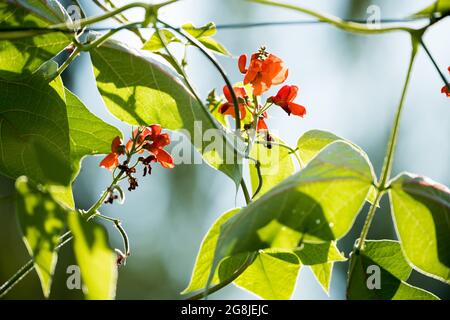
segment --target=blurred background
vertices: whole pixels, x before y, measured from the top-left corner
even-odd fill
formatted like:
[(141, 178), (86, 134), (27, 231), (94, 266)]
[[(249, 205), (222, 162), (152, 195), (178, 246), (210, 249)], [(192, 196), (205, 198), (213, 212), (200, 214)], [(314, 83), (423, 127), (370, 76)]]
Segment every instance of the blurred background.
[[(183, 0), (161, 10), (161, 19), (178, 26), (186, 22), (202, 25), (212, 21), (219, 26), (216, 38), (233, 54), (233, 58), (218, 57), (233, 82), (242, 81), (235, 58), (243, 53), (250, 54), (263, 45), (283, 59), (290, 70), (287, 83), (299, 85), (300, 93), (297, 102), (306, 106), (308, 112), (305, 118), (289, 117), (279, 108), (270, 110), (269, 127), (290, 145), (294, 145), (302, 133), (311, 129), (327, 130), (353, 141), (367, 152), (377, 172), (380, 170), (391, 125), (403, 84), (410, 52), (409, 37), (403, 33), (369, 36), (353, 35), (324, 24), (313, 24), (230, 29), (219, 27), (225, 24), (276, 21), (292, 21), (311, 18), (292, 11), (249, 3), (243, 0)], [(128, 193), (125, 205), (104, 206), (103, 214), (120, 218), (131, 240), (132, 254), (125, 267), (119, 269), (117, 299), (181, 299), (180, 293), (188, 284), (201, 240), (215, 219), (229, 209), (244, 203), (239, 192), (237, 197), (233, 182), (221, 173), (205, 165), (180, 165), (170, 171), (155, 165), (151, 177), (142, 180), (136, 192)], [(450, 100), (439, 92), (443, 84), (425, 53), (421, 50), (416, 61), (403, 115), (393, 174), (406, 171), (424, 175), (450, 186)], [(366, 19), (369, 5), (379, 6), (382, 19), (402, 18), (430, 4), (430, 0), (371, 0), (304, 0), (292, 2), (347, 18)], [(0, 204), (0, 283), (4, 282), (29, 259), (17, 225), (13, 204), (6, 198)], [(108, 112), (97, 90), (88, 54), (82, 54), (64, 74), (64, 83), (80, 97), (93, 113), (122, 130), (127, 137), (130, 133), (130, 127), (120, 122)], [(88, 157), (83, 160), (82, 168), (73, 188), (78, 208), (88, 208), (110, 182), (110, 172), (97, 167), (101, 157)], [(307, 267), (300, 271), (294, 299), (345, 299), (347, 263), (336, 263), (329, 296), (324, 292)], [(221, 91), (223, 81), (210, 63), (192, 48), (189, 52), (189, 74), (203, 98), (213, 87)], [(450, 18), (429, 29), (425, 41), (443, 72), (450, 64), (450, 44), (448, 34)], [(67, 267), (75, 263), (71, 248), (65, 247), (60, 252), (50, 299), (69, 299), (82, 298), (82, 292), (66, 288)], [(386, 197), (370, 230), (369, 239), (396, 239)], [(7, 295), (8, 299), (43, 299), (37, 275), (33, 271)], [(450, 287), (414, 272), (408, 282), (431, 291), (442, 298), (450, 298)], [(365, 207), (350, 233), (337, 244), (347, 257), (360, 230), (368, 207)], [(231, 285), (209, 298), (234, 299), (256, 299), (254, 295)], [(132, 34), (124, 31), (116, 36), (139, 49), (141, 42)], [(102, 13), (90, 0), (79, 0), (88, 16)], [(0, 196), (13, 193), (13, 182), (1, 178)], [(121, 240), (116, 231), (109, 228), (111, 245), (121, 248)], [(129, 20), (140, 19), (141, 11), (127, 11)], [(131, 2), (115, 0), (117, 6)], [(103, 26), (113, 26), (115, 21), (109, 21)], [(143, 30), (148, 38), (151, 30)], [(180, 137), (173, 134), (174, 141)]]

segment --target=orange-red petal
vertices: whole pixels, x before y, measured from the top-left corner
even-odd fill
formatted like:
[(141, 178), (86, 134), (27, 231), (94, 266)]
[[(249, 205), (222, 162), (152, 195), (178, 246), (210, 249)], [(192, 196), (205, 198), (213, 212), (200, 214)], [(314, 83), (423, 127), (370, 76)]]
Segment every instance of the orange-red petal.
[(109, 170), (112, 170), (116, 168), (119, 164), (119, 155), (116, 153), (110, 153), (100, 162), (99, 166), (105, 168)]
[(298, 116), (303, 117), (306, 113), (306, 109), (304, 106), (291, 102), (289, 102), (288, 105), (288, 107), (291, 113)]
[(257, 132), (264, 131), (264, 130), (268, 130), (267, 124), (266, 124), (264, 119), (263, 117), (259, 117), (257, 124)]
[(239, 57), (238, 62), (238, 67), (241, 73), (244, 74), (247, 72), (246, 66), (247, 58), (245, 54), (243, 54)]
[(157, 153), (155, 155), (157, 161), (165, 168), (174, 168), (174, 162), (172, 157), (169, 153), (162, 149), (159, 149)]
[(111, 152), (114, 153), (119, 153), (119, 148), (122, 143), (122, 141), (120, 137), (118, 136), (114, 138), (111, 145)]

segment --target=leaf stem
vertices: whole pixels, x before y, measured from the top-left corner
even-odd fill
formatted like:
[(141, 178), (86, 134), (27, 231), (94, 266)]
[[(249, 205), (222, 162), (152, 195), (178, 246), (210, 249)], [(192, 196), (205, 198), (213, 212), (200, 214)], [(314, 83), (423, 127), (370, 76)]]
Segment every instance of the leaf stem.
[[(134, 2), (115, 9), (107, 12), (101, 15), (96, 16), (78, 20), (79, 27), (82, 28), (105, 20), (116, 16), (127, 10), (134, 8), (143, 8), (147, 13), (153, 11), (160, 9), (160, 8), (178, 1), (179, 0), (170, 0), (157, 4), (150, 4), (143, 2)], [(66, 23), (60, 23), (48, 27), (51, 29), (62, 30), (67, 29)]]
[(423, 48), (440, 76), (443, 81), (444, 84), (450, 92), (450, 85), (445, 76), (437, 64), (431, 53), (425, 44), (422, 38), (420, 38), (420, 43)]
[(379, 25), (376, 27), (370, 27), (368, 24), (349, 21), (347, 21), (335, 16), (323, 13), (318, 12), (313, 10), (298, 6), (292, 5), (285, 3), (276, 2), (268, 0), (248, 0), (248, 1), (257, 3), (285, 8), (301, 12), (316, 18), (321, 21), (328, 23), (346, 31), (359, 33), (370, 34), (377, 34), (395, 31), (402, 31), (413, 32), (417, 30), (411, 28), (400, 26), (383, 26)]
[(247, 206), (251, 201), (251, 199), (250, 194), (248, 190), (247, 186), (244, 180), (245, 179), (241, 179), (241, 180), (240, 184), (243, 191), (244, 196)]
[(380, 182), (378, 183), (379, 190), (385, 190), (388, 186), (388, 180), (389, 180), (392, 168), (396, 144), (398, 139), (400, 120), (409, 84), (412, 70), (415, 59), (417, 52), (418, 46), (418, 42), (414, 35), (411, 35), (412, 46), (412, 50), (411, 54), (407, 73), (401, 96), (400, 100), (394, 120), (393, 126), (389, 140), (387, 150), (382, 169)]
[[(121, 13), (116, 16), (113, 17), (117, 22), (121, 23), (125, 23), (129, 22), (129, 21), (124, 14)], [(131, 29), (130, 31), (134, 33), (139, 39), (142, 43), (145, 43), (145, 39), (142, 35), (139, 29)], [(108, 8), (98, 0), (93, 0), (94, 3), (101, 9), (106, 12), (110, 12), (110, 9)], [(117, 8), (113, 2), (114, 1), (109, 0), (105, 0), (105, 2), (109, 4), (109, 6), (113, 9), (117, 9)]]
[(55, 75), (53, 76), (53, 80), (54, 79), (61, 75), (70, 64), (77, 58), (81, 51), (81, 49), (77, 46), (72, 53), (57, 70)]
[(418, 42), (414, 34), (411, 35), (412, 50), (407, 73), (402, 92), (400, 100), (394, 120), (393, 126), (388, 144), (387, 150), (381, 174), (381, 178), (377, 186), (375, 199), (368, 212), (360, 237), (357, 249), (361, 250), (363, 248), (370, 226), (375, 214), (380, 200), (384, 193), (389, 187), (389, 181), (393, 163), (396, 144), (398, 139), (399, 128), (401, 116), (408, 88), (415, 59), (417, 52)]

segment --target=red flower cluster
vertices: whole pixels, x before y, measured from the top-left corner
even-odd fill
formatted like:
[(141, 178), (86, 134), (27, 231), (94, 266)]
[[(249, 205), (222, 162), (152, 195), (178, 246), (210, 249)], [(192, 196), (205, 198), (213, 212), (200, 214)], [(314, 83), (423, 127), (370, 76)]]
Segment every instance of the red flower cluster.
[[(247, 68), (247, 56), (242, 54), (239, 58), (238, 65), (240, 72), (244, 74), (243, 86), (250, 84), (253, 90), (249, 90), (248, 87), (236, 86), (233, 88), (238, 102), (241, 120), (245, 119), (248, 110), (258, 118), (256, 126), (257, 132), (269, 130), (265, 121), (267, 117), (266, 111), (274, 104), (279, 106), (289, 115), (291, 114), (302, 117), (306, 114), (306, 108), (294, 102), (299, 90), (297, 86), (293, 85), (286, 85), (281, 88), (276, 95), (267, 99), (264, 105), (259, 105), (258, 99), (262, 94), (270, 89), (274, 85), (282, 84), (288, 78), (288, 70), (283, 61), (278, 57), (270, 53), (269, 54), (263, 46), (258, 52), (252, 54), (249, 64)], [(218, 112), (225, 115), (231, 115), (234, 119), (236, 116), (231, 95), (229, 88), (226, 85), (223, 89), (226, 101), (219, 106)], [(244, 129), (251, 128), (251, 124), (254, 120), (250, 117), (251, 123), (244, 124)]]
[(244, 84), (252, 84), (254, 95), (259, 96), (266, 91), (273, 85), (278, 85), (284, 82), (287, 78), (288, 74), (288, 70), (285, 66), (283, 61), (275, 55), (267, 53), (263, 47), (258, 53), (252, 54), (248, 69), (246, 69), (246, 63), (247, 59), (246, 55), (241, 55), (238, 61), (238, 66), (241, 73), (245, 74), (244, 80)]
[[(444, 85), (441, 90), (441, 93), (445, 94), (448, 97), (450, 97), (450, 91), (447, 85)], [(450, 65), (448, 68), (449, 74), (450, 72)]]
[(129, 155), (136, 154), (142, 154), (146, 150), (151, 154), (146, 158), (140, 158), (140, 161), (145, 162), (148, 166), (150, 162), (158, 161), (164, 168), (174, 168), (174, 163), (170, 154), (163, 149), (166, 145), (170, 144), (170, 139), (169, 135), (165, 133), (161, 133), (162, 129), (160, 125), (156, 124), (143, 128), (138, 128), (134, 130), (132, 138), (127, 143), (124, 147), (120, 138), (121, 137), (117, 137), (113, 140), (111, 148), (111, 153), (106, 156), (100, 163), (100, 167), (103, 167), (107, 169), (112, 170), (119, 166), (119, 156), (125, 154)]

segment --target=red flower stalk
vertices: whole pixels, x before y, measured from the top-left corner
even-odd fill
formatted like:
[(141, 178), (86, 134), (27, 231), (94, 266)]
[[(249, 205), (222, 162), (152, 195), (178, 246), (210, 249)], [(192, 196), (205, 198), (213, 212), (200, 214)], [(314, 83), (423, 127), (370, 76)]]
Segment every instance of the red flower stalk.
[(265, 48), (261, 48), (258, 53), (253, 53), (247, 70), (246, 65), (247, 59), (245, 55), (240, 55), (238, 62), (238, 66), (241, 73), (245, 74), (244, 80), (244, 84), (250, 83), (253, 88), (253, 93), (256, 97), (267, 91), (272, 85), (277, 85), (283, 83), (286, 79), (288, 75), (288, 70), (281, 59), (274, 55), (266, 52)]
[[(448, 86), (446, 85), (444, 85), (441, 90), (441, 93), (445, 94), (448, 97), (450, 97), (450, 91)], [(448, 68), (449, 74), (450, 72), (450, 65)]]
[(124, 148), (122, 144), (122, 140), (118, 136), (113, 139), (111, 146), (111, 153), (109, 154), (101, 161), (99, 166), (105, 168), (109, 170), (112, 170), (116, 168), (119, 164), (119, 156), (123, 154), (124, 154)]
[(296, 98), (298, 91), (298, 87), (294, 85), (290, 86), (291, 85), (285, 85), (280, 89), (276, 95), (270, 98), (273, 103), (279, 106), (289, 114), (287, 115), (293, 114), (302, 117), (306, 114), (306, 108), (303, 106), (295, 103), (292, 101)]
[[(223, 92), (227, 101), (228, 102), (226, 102), (219, 106), (218, 112), (225, 115), (230, 115), (234, 118), (236, 118), (235, 109), (234, 111), (234, 106), (230, 90), (227, 86), (223, 86)], [(246, 109), (244, 103), (241, 101), (245, 101), (247, 97), (247, 94), (244, 87), (233, 87), (234, 91), (237, 99), (238, 99), (238, 103), (240, 112), (240, 118), (241, 120), (245, 118), (246, 114)]]

